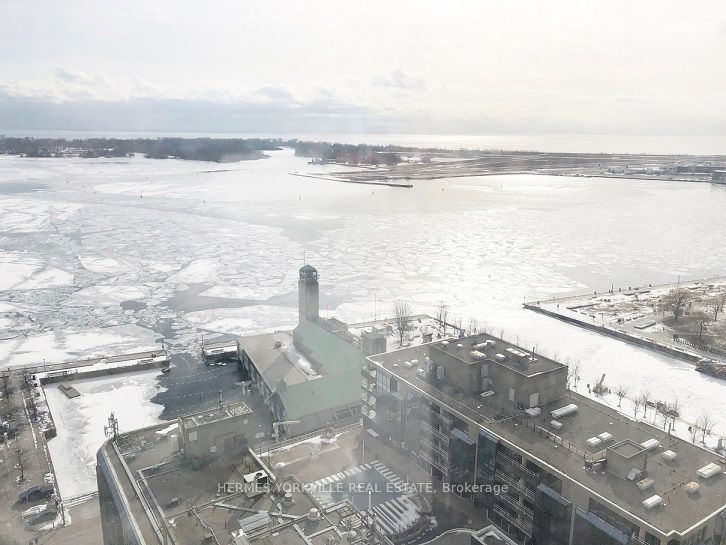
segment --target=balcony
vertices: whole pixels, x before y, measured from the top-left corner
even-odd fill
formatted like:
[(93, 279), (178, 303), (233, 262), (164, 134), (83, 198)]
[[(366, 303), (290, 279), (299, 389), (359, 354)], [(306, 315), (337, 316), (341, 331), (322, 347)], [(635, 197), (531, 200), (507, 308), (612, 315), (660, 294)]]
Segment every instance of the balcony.
[(440, 413), (434, 412), (431, 407), (424, 403), (420, 405), (422, 412), (422, 416), (430, 416), (434, 418), (436, 422), (440, 422), (449, 428), (453, 426), (453, 420)]
[(436, 457), (431, 455), (424, 451), (419, 453), (421, 459), (422, 459), (441, 471), (444, 475), (448, 476), (449, 472), (448, 463), (444, 463)]
[(429, 434), (439, 440), (448, 447), (449, 443), (449, 437), (440, 431), (426, 421), (420, 421), (420, 427), (422, 431)]
[(497, 453), (497, 457), (513, 465), (520, 470), (530, 477), (536, 480), (539, 478), (539, 474), (530, 470), (526, 466), (514, 459), (508, 456), (499, 450)]
[(491, 509), (505, 520), (514, 526), (518, 528), (531, 538), (532, 535), (532, 524), (519, 520), (512, 516), (506, 511), (498, 506), (495, 506)]
[(534, 501), (535, 497), (534, 493), (530, 490), (522, 483), (515, 480), (500, 470), (496, 470), (495, 474), (495, 478), (505, 484), (519, 491), (523, 495), (532, 501)]
[(439, 456), (443, 459), (448, 459), (448, 451), (443, 448), (439, 445), (435, 444), (424, 436), (422, 435), (420, 438), (420, 442), (425, 448), (429, 448), (435, 454)]
[(533, 517), (533, 511), (518, 501), (514, 498), (510, 496), (505, 492), (503, 492), (498, 495), (498, 497), (515, 509), (521, 512), (529, 518), (532, 519)]

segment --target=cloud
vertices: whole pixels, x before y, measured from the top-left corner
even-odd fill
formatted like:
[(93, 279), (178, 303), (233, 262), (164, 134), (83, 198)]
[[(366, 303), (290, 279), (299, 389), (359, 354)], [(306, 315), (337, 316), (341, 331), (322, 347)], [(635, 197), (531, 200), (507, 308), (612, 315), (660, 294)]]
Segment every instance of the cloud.
[(372, 78), (373, 85), (381, 87), (390, 87), (399, 89), (414, 90), (425, 90), (427, 85), (425, 80), (414, 76), (405, 72), (402, 68), (398, 67), (385, 74), (380, 74)]
[(108, 84), (108, 79), (104, 76), (100, 75), (96, 76), (92, 76), (72, 68), (62, 67), (57, 67), (55, 71), (55, 77), (65, 83), (73, 83), (86, 85), (90, 84), (94, 85), (99, 83)]

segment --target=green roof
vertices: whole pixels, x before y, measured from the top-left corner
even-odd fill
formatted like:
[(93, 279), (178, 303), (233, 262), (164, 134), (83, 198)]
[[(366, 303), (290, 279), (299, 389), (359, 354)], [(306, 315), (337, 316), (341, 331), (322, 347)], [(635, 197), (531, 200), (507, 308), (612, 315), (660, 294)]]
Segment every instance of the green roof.
[(296, 419), (331, 409), (360, 404), (360, 372), (365, 358), (359, 348), (315, 322), (304, 320), (295, 329), (293, 335), (296, 348), (315, 364), (325, 376), (321, 378), (287, 386), (283, 391), (276, 392), (285, 407), (286, 419)]
[(324, 374), (328, 376), (344, 373), (352, 369), (359, 371), (364, 362), (364, 358), (360, 349), (341, 337), (327, 330), (320, 323), (304, 320), (294, 329), (293, 335), (295, 347), (317, 365)]
[(285, 408), (286, 418), (291, 419), (297, 419), (306, 416), (319, 413), (329, 409), (340, 408), (345, 406), (359, 404), (361, 399), (360, 369), (352, 369), (344, 373), (332, 376), (328, 376), (289, 387), (282, 392), (277, 392)]

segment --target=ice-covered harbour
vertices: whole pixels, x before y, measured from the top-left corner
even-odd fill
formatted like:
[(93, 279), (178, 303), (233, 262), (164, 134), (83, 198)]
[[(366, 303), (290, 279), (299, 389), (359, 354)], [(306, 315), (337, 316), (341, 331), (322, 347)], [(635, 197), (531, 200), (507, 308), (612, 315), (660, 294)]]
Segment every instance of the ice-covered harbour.
[[(162, 336), (183, 348), (194, 348), (201, 332), (249, 333), (288, 328), (296, 322), (296, 278), (303, 256), (321, 272), (323, 309), (351, 322), (391, 316), (393, 299), (410, 299), (415, 311), (432, 312), (440, 299), (467, 323), (471, 317), (547, 354), (582, 362), (583, 383), (592, 382), (604, 372), (609, 384), (628, 383), (633, 390), (648, 389), (656, 400), (679, 396), (683, 418), (693, 421), (705, 407), (721, 422), (726, 422), (726, 409), (721, 402), (726, 383), (696, 373), (691, 365), (521, 310), (521, 302), (571, 291), (601, 289), (723, 274), (726, 225), (726, 187), (707, 184), (514, 175), (417, 182), (412, 190), (361, 186), (290, 176), (289, 172), (311, 170), (306, 161), (282, 150), (268, 159), (215, 168), (203, 163), (138, 158), (109, 160), (0, 158), (0, 366), (59, 360), (152, 348)], [(26, 192), (3, 193), (2, 183), (33, 182)], [(149, 414), (162, 408), (145, 401)]]

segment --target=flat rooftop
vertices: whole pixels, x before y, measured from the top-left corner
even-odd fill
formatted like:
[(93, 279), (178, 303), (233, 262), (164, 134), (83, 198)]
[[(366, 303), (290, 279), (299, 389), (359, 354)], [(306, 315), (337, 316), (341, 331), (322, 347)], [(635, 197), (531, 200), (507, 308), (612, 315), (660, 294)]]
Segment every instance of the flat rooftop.
[(186, 427), (198, 426), (207, 423), (245, 415), (253, 412), (245, 403), (241, 403), (230, 404), (221, 406), (221, 407), (182, 417), (181, 420)]
[[(457, 394), (452, 390), (444, 393), (416, 374), (431, 349), (431, 345), (423, 345), (369, 357), (369, 361), (395, 375), (404, 382), (461, 419), (468, 419), (539, 460), (569, 478), (588, 488), (605, 503), (612, 502), (664, 533), (674, 530), (683, 532), (706, 517), (726, 506), (726, 461), (718, 455), (641, 422), (636, 422), (607, 406), (571, 391), (562, 399), (543, 407), (541, 416), (532, 419), (498, 396), (483, 398), (477, 394)], [(634, 482), (622, 479), (610, 473), (585, 469), (585, 458), (596, 461), (607, 447), (628, 440), (638, 445), (655, 438), (661, 446), (649, 452), (646, 470), (654, 485), (641, 492)], [(564, 425), (560, 431), (551, 428), (551, 411), (574, 403), (578, 408), (576, 412), (556, 419)], [(698, 478), (696, 471), (714, 461), (722, 468), (722, 472), (707, 479)], [(613, 436), (609, 442), (594, 448), (589, 448), (587, 440), (605, 432)], [(656, 494), (663, 497), (663, 505), (649, 510), (643, 508), (642, 501)], [(689, 496), (684, 485), (693, 481), (700, 483), (700, 492)], [(678, 457), (671, 463), (661, 455), (666, 450), (674, 451)], [(545, 370), (558, 363), (536, 356)], [(409, 367), (404, 364), (418, 359), (418, 364)]]
[[(234, 545), (247, 543), (233, 535), (244, 525), (248, 527), (248, 543), (263, 543), (271, 545), (326, 545), (325, 537), (334, 536), (343, 543), (341, 530), (344, 526), (361, 528), (362, 522), (359, 512), (347, 500), (323, 510), (297, 482), (292, 475), (278, 481), (261, 458), (251, 451), (248, 455), (218, 458), (201, 468), (186, 464), (173, 446), (171, 436), (178, 432), (172, 423), (158, 425), (119, 435), (117, 439), (107, 441), (101, 449), (108, 458), (146, 544), (195, 545), (203, 542), (211, 544)], [(235, 488), (238, 482), (244, 484), (245, 476), (262, 470), (270, 476), (269, 488), (258, 494)], [(319, 517), (314, 521), (309, 519), (311, 509), (318, 509)], [(285, 499), (285, 491), (291, 495)]]

